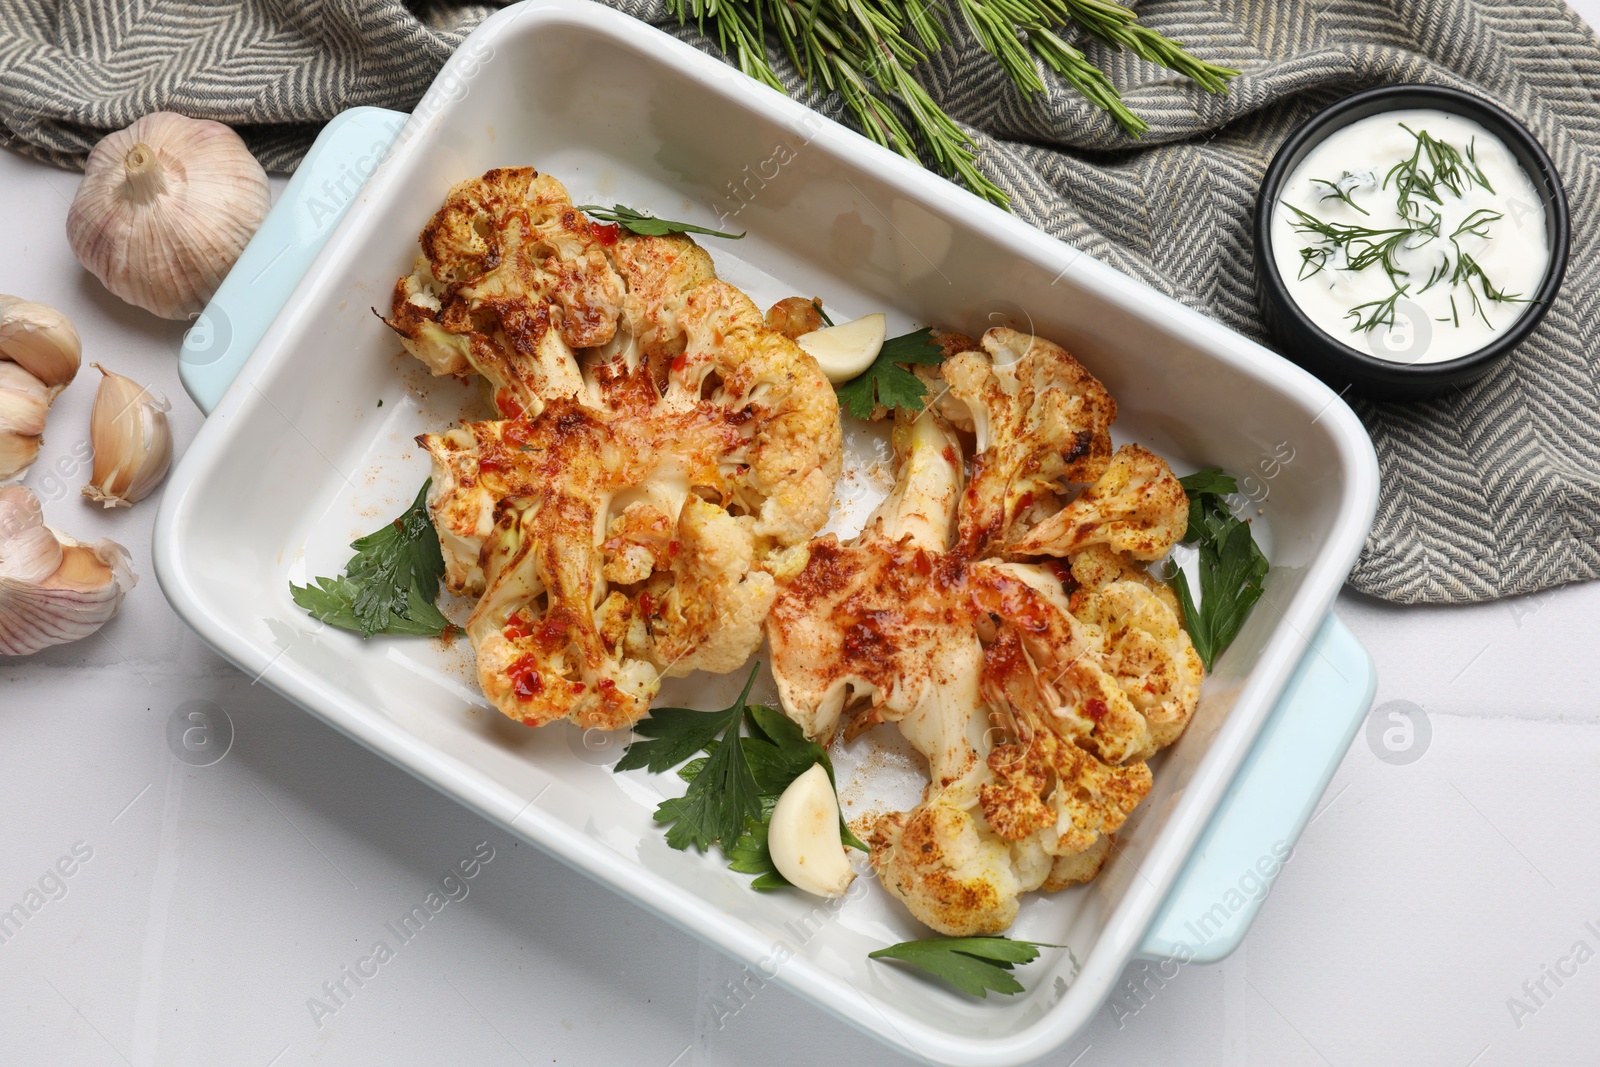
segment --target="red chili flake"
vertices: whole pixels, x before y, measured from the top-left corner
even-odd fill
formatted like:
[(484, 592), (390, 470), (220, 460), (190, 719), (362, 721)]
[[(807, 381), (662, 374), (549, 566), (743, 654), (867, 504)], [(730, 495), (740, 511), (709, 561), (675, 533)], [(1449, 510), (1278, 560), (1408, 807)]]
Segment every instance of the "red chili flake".
[(502, 456), (494, 453), (490, 453), (483, 456), (479, 459), (478, 467), (480, 471), (504, 471), (506, 467)]
[(674, 540), (674, 541), (669, 542), (668, 548), (669, 556), (675, 556), (680, 552), (681, 546), (678, 541)]
[(1018, 510), (1025, 510), (1031, 506), (1035, 499), (1035, 495), (1031, 490), (1024, 493), (1018, 501)]
[(586, 684), (579, 682), (569, 682), (569, 689), (575, 694), (580, 694), (586, 691), (587, 687)]
[(942, 453), (945, 459), (953, 466), (958, 464), (958, 457), (953, 446), (947, 444), (944, 448)]
[(527, 637), (529, 632), (529, 620), (521, 614), (514, 614), (503, 629), (503, 634), (507, 640), (519, 640)]
[(675, 356), (671, 364), (671, 370), (675, 373), (680, 373), (686, 368), (687, 360), (687, 354), (686, 351)]
[(502, 432), (502, 438), (508, 445), (520, 447), (526, 444), (528, 440), (528, 427), (526, 423), (520, 420), (509, 423)]
[(496, 405), (501, 414), (506, 418), (514, 419), (519, 418), (524, 414), (524, 409), (516, 399), (502, 390), (496, 394)]
[(654, 617), (656, 603), (654, 597), (648, 593), (641, 593), (639, 597), (639, 607), (642, 613), (647, 617)]
[(618, 239), (620, 231), (619, 225), (615, 223), (602, 223), (590, 222), (590, 229), (595, 238), (601, 245), (609, 247), (615, 245)]
[(616, 685), (614, 681), (606, 678), (602, 678), (597, 683), (597, 688), (604, 692), (608, 693), (616, 689)]
[(1065, 583), (1072, 582), (1071, 567), (1065, 560), (1057, 559), (1051, 559), (1045, 562), (1045, 567), (1061, 581)]
[(1109, 710), (1105, 702), (1099, 699), (1091, 699), (1086, 702), (1085, 709), (1089, 717), (1098, 724), (1105, 717)]
[(519, 701), (526, 702), (531, 700), (542, 692), (544, 687), (542, 677), (537, 669), (537, 662), (533, 656), (525, 655), (513, 663), (508, 670), (507, 674), (512, 684), (512, 690)]

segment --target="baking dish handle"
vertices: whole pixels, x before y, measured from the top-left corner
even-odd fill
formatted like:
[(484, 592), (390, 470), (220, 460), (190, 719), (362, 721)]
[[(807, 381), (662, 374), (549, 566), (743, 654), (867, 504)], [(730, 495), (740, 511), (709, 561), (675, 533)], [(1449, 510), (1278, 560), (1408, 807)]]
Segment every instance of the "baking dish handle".
[(213, 297), (185, 335), (180, 351), (179, 374), (185, 388), (201, 411), (209, 415), (300, 282), (366, 180), (375, 169), (409, 117), (402, 113), (367, 106), (344, 111), (324, 127), (263, 223)]
[(1330, 612), (1196, 846), (1184, 870), (1140, 946), (1139, 955), (1154, 959), (1209, 963), (1226, 958), (1242, 940), (1278, 872), (1292, 856), (1294, 846), (1371, 706), (1377, 680), (1370, 656), (1346, 626)]

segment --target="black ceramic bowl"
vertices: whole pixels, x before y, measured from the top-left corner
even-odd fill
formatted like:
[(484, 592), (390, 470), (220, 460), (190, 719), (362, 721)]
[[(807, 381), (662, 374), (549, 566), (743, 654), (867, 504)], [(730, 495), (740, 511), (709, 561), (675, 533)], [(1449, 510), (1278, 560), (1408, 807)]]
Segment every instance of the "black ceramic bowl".
[[(1477, 96), (1446, 87), (1409, 84), (1378, 87), (1348, 96), (1317, 113), (1288, 138), (1268, 168), (1256, 201), (1254, 246), (1258, 300), (1267, 324), (1282, 342), (1284, 353), (1337, 389), (1348, 386), (1377, 399), (1411, 399), (1425, 397), (1485, 374), (1514, 351), (1544, 317), (1564, 277), (1569, 252), (1570, 220), (1561, 181), (1547, 153), (1527, 129), (1503, 109)], [(1408, 363), (1382, 358), (1346, 344), (1315, 325), (1292, 298), (1276, 265), (1272, 243), (1271, 217), (1281, 189), (1303, 159), (1329, 135), (1367, 116), (1403, 109), (1438, 109), (1472, 119), (1499, 137), (1530, 177), (1543, 200), (1550, 259), (1542, 284), (1532, 296), (1533, 302), (1510, 328), (1485, 347), (1453, 360), (1430, 363)]]

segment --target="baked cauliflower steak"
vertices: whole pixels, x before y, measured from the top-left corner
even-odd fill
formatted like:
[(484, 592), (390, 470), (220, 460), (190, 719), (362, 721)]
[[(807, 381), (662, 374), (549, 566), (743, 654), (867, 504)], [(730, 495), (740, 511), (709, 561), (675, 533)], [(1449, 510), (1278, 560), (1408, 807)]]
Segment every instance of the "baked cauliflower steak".
[[(1045, 523), (1097, 488), (1100, 511), (1067, 521), (1070, 531), (1121, 511), (1111, 503), (1128, 495), (1126, 465), (1165, 464), (1146, 451), (1111, 450), (1108, 429), (1116, 410), (1102, 387), (1058, 345), (1007, 330), (993, 330), (943, 364), (957, 381), (926, 412), (895, 412), (896, 486), (856, 538), (845, 544), (828, 534), (813, 541), (805, 568), (780, 583), (766, 626), (784, 711), (817, 742), (891, 721), (928, 762), (929, 783), (918, 806), (879, 817), (870, 835), (872, 865), (887, 889), (923, 924), (951, 937), (998, 934), (1012, 925), (1023, 893), (1084, 882), (1099, 872), (1114, 835), (1152, 787), (1147, 758), (1180, 735), (1198, 701), (1202, 668), (1178, 617), (1176, 601), (1117, 537), (1069, 541)], [(1188, 499), (1167, 470), (1177, 495), (1159, 497), (1165, 509), (1138, 544), (1144, 549), (1175, 528), (1163, 552), (1184, 532)], [(1042, 528), (1050, 550), (1020, 548), (1029, 532)], [(975, 447), (968, 478), (962, 458), (964, 438)]]
[(554, 180), (526, 169), (493, 171), (456, 187), (424, 233), (418, 271), (399, 282), (390, 320), (410, 350), (439, 373), (481, 374), (505, 419), (472, 422), (418, 438), (434, 464), (428, 505), (441, 541), (450, 591), (480, 598), (465, 628), (474, 646), (482, 691), (507, 716), (535, 727), (564, 718), (589, 728), (620, 729), (644, 717), (665, 676), (736, 670), (755, 652), (779, 580), (804, 566), (807, 542), (826, 520), (840, 469), (842, 440), (837, 400), (814, 360), (788, 338), (769, 329), (746, 294), (716, 278), (709, 256), (685, 236), (640, 237), (588, 222)]

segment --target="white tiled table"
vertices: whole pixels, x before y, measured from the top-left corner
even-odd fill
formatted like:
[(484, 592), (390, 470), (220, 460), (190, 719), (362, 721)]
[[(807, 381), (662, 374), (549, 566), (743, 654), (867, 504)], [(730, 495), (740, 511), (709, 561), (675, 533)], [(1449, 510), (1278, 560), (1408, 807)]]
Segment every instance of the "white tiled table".
[[(900, 1061), (894, 1055), (773, 986), (730, 1015), (720, 999), (736, 968), (721, 956), (497, 830), (248, 680), (207, 650), (168, 609), (152, 577), (148, 538), (156, 501), (103, 513), (76, 497), (87, 473), (70, 459), (86, 431), (96, 375), (89, 367), (57, 403), (43, 459), (30, 476), (52, 523), (83, 537), (111, 536), (130, 547), (143, 581), (102, 636), (0, 666), (0, 908), (43, 883), (54, 897), (0, 947), (0, 1063), (61, 1065), (526, 1064), (796, 1064)], [(1378, 661), (1380, 702), (1407, 699), (1425, 708), (1433, 738), (1420, 761), (1390, 766), (1359, 737), (1241, 949), (1221, 966), (1195, 967), (1118, 1000), (1050, 1062), (1096, 1065), (1505, 1064), (1595, 1062), (1600, 1055), (1600, 962), (1569, 957), (1578, 940), (1599, 951), (1600, 861), (1594, 829), (1600, 804), (1600, 698), (1594, 690), (1600, 585), (1467, 609), (1396, 609), (1347, 594), (1337, 607)], [(0, 151), (0, 290), (51, 302), (74, 317), (92, 359), (165, 389), (180, 452), (202, 421), (178, 384), (175, 356), (182, 330), (122, 306), (77, 266), (64, 241), (64, 218), (78, 178)], [(178, 762), (165, 740), (172, 712), (196, 698), (224, 705), (237, 732), (227, 757), (206, 768)], [(447, 870), (486, 840), (493, 856), (453, 901), (404, 945), (384, 927), (423, 901)], [(394, 948), (392, 960), (364, 963), (379, 938)], [(345, 967), (369, 973), (358, 987)]]

